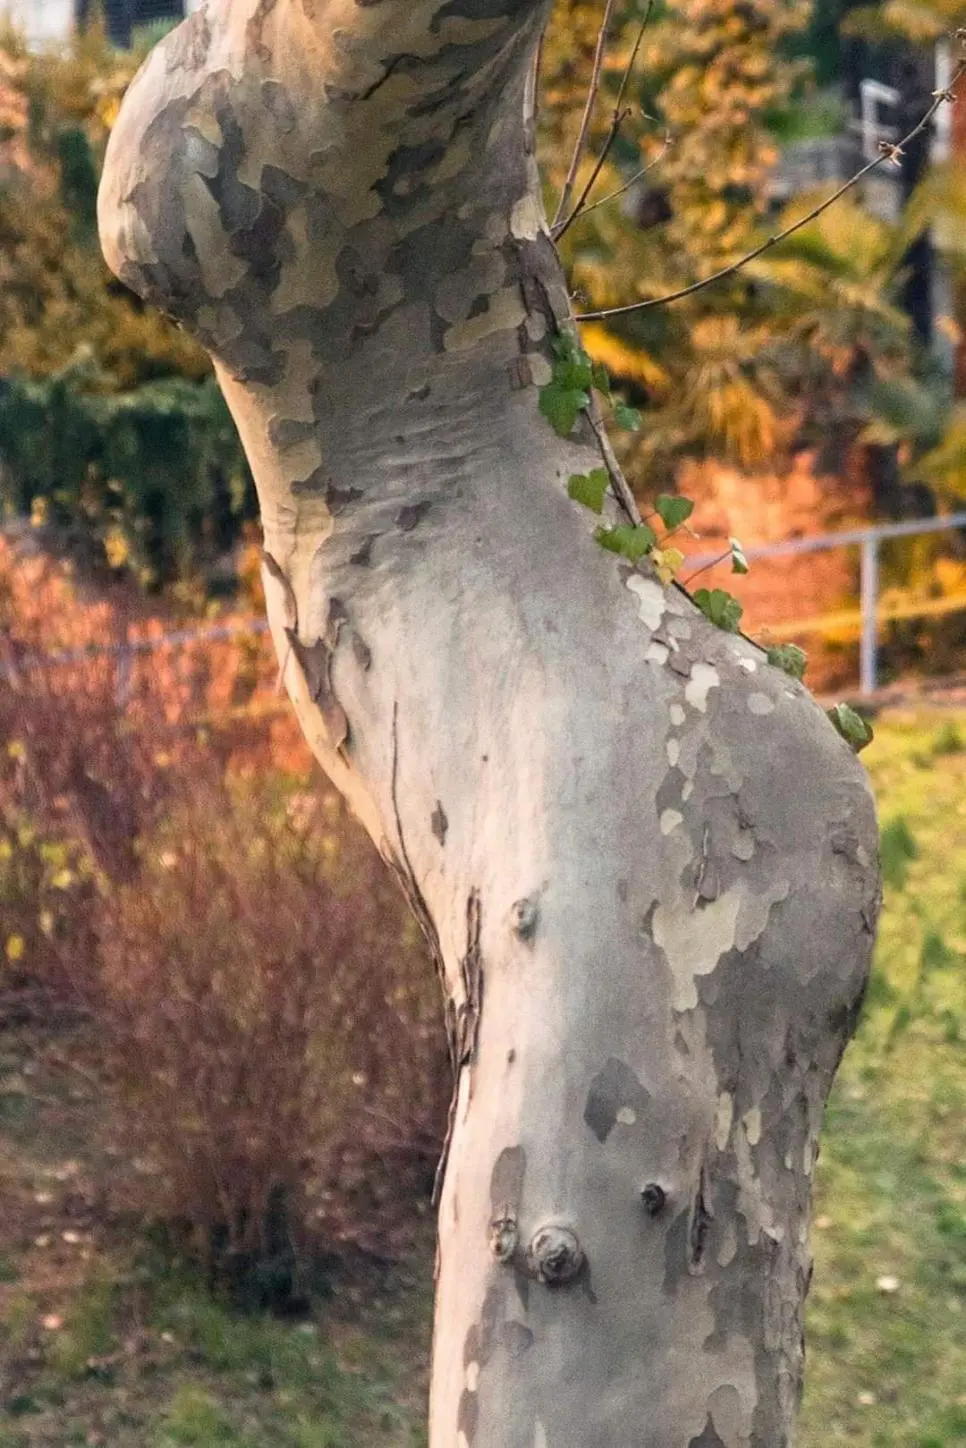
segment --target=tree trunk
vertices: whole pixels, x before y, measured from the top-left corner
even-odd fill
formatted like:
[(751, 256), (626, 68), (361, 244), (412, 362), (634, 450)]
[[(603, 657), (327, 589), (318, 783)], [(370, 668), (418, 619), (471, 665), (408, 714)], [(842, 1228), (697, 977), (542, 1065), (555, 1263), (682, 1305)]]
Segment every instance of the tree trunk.
[(862, 769), (803, 687), (771, 668), (751, 643), (711, 627), (685, 596), (596, 544), (593, 516), (567, 496), (568, 476), (601, 465), (601, 443), (588, 417), (563, 441), (537, 411), (554, 333), (570, 325), (569, 299), (540, 205), (528, 78), (547, 0), (212, 0), (156, 49), (127, 97), (110, 146), (100, 203), (103, 245), (118, 276), (185, 324), (210, 349), (257, 479), (264, 525), (267, 608), (287, 687), (311, 746), (401, 879), (439, 960), (458, 1078), (441, 1208), (430, 1440), (434, 1448), (775, 1448), (788, 1442), (800, 1386), (810, 1186), (822, 1109), (866, 980), (877, 898), (873, 810)]

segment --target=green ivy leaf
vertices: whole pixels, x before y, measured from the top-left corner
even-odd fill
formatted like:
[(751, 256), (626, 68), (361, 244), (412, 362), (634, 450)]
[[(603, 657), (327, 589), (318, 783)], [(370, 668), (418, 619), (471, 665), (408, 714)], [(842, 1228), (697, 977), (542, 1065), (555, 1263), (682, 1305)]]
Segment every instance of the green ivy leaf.
[(774, 667), (778, 668), (790, 676), (800, 681), (804, 678), (807, 665), (807, 656), (804, 650), (793, 644), (785, 644), (772, 647), (767, 650), (767, 662)]
[(729, 537), (729, 544), (731, 552), (732, 572), (739, 575), (747, 575), (749, 571), (749, 565), (741, 544), (737, 538)]
[(728, 632), (737, 632), (743, 612), (743, 607), (735, 597), (723, 589), (708, 590), (703, 588), (696, 591), (693, 596), (693, 601), (705, 616), (716, 626)]
[(853, 749), (856, 754), (871, 743), (874, 737), (873, 730), (866, 720), (855, 710), (845, 703), (840, 703), (827, 711), (828, 717), (837, 731)]
[(655, 509), (667, 530), (672, 531), (681, 526), (691, 515), (695, 506), (693, 501), (682, 496), (662, 494), (658, 496), (655, 502)]
[(564, 334), (555, 339), (553, 345), (555, 360), (552, 370), (552, 380), (565, 389), (588, 391), (595, 384), (593, 363), (588, 355), (573, 338)]
[(571, 498), (582, 504), (598, 515), (602, 512), (604, 498), (610, 481), (608, 472), (604, 467), (591, 470), (588, 474), (576, 474), (571, 476), (568, 483), (568, 493)]
[(614, 407), (612, 415), (615, 425), (629, 431), (636, 432), (640, 430), (642, 423), (641, 415), (639, 411), (621, 402)]
[(656, 541), (656, 534), (646, 525), (619, 525), (608, 529), (599, 528), (595, 536), (602, 547), (636, 562), (653, 548)]
[(541, 389), (539, 397), (539, 409), (560, 436), (567, 437), (571, 434), (581, 411), (590, 404), (590, 396), (587, 391), (562, 384), (555, 379)]
[(609, 375), (605, 365), (599, 362), (592, 362), (592, 386), (609, 401), (611, 400), (611, 389)]

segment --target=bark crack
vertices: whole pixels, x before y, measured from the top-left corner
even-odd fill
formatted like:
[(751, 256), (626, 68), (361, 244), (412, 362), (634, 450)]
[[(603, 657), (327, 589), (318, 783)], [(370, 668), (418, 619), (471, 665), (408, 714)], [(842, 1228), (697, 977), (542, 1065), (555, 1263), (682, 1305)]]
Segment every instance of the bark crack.
[(689, 1271), (693, 1274), (702, 1270), (709, 1235), (713, 1218), (713, 1210), (710, 1204), (710, 1187), (706, 1162), (702, 1163), (697, 1190), (693, 1205), (688, 1235), (688, 1261)]
[[(458, 965), (463, 986), (463, 998), (456, 1012), (454, 1032), (450, 1047), (454, 1062), (454, 1081), (448, 1116), (446, 1136), (435, 1179), (432, 1200), (434, 1206), (438, 1205), (455, 1127), (456, 1109), (463, 1070), (475, 1064), (477, 1058), (484, 983), (481, 938), (482, 914), (480, 892), (475, 888), (470, 891), (467, 901), (467, 948)], [(468, 1102), (472, 1097), (472, 1073), (469, 1079)]]
[(460, 1075), (457, 1026), (454, 1021), (447, 986), (445, 968), (439, 936), (424, 896), (417, 882), (415, 872), (407, 850), (398, 799), (399, 739), (398, 720), (399, 706), (397, 698), (393, 703), (392, 730), (392, 754), (390, 794), (398, 844), (398, 857), (390, 859), (390, 863), (406, 899), (427, 941), (443, 994), (445, 1006), (447, 1040), (454, 1079), (445, 1136), (434, 1180), (432, 1203), (435, 1208), (438, 1204), (455, 1124), (455, 1115)]
[(473, 1065), (477, 1059), (484, 981), (481, 947), (481, 903), (479, 891), (473, 888), (467, 898), (467, 944), (466, 953), (460, 962), (460, 972), (464, 990), (464, 998), (457, 1013), (458, 1066)]
[[(399, 740), (398, 735), (398, 699), (393, 704), (391, 786), (391, 800), (398, 843), (399, 858), (394, 863), (394, 870), (408, 902), (427, 940), (437, 973), (445, 992), (445, 971), (440, 940), (428, 906), (416, 879), (415, 872), (407, 850), (398, 801)], [(451, 1057), (455, 1066), (454, 1044), (451, 1037), (450, 1044)]]

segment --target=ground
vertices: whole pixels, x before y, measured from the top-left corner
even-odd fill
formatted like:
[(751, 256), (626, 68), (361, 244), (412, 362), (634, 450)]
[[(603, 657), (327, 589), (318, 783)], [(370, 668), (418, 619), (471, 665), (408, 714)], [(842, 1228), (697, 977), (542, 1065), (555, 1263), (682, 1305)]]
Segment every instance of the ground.
[[(416, 1226), (414, 1253), (390, 1266), (346, 1265), (302, 1320), (284, 1322), (233, 1316), (164, 1255), (122, 1206), (146, 1164), (128, 1160), (116, 1135), (91, 1041), (69, 1021), (26, 1022), (11, 1011), (0, 1023), (0, 1401), (0, 1448), (59, 1448), (72, 1443), (127, 1448), (177, 1448), (191, 1444), (247, 1448), (412, 1448), (422, 1445), (432, 1268), (431, 1232)], [(858, 1038), (846, 1056), (829, 1112), (817, 1185), (814, 1282), (809, 1311), (808, 1383), (798, 1448), (944, 1448), (966, 1442), (966, 888), (966, 715), (921, 710), (880, 719), (877, 739), (867, 755), (882, 809), (886, 904), (875, 973)]]

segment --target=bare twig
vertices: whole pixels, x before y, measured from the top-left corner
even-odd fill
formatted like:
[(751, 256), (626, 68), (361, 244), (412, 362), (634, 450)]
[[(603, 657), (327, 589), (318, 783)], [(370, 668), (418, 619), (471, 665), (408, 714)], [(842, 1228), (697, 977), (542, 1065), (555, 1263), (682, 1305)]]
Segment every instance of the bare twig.
[(615, 114), (621, 110), (627, 87), (636, 64), (643, 38), (651, 18), (654, 4), (654, 0), (648, 0), (648, 4), (637, 35), (634, 46), (623, 76), (614, 108)]
[[(653, 7), (654, 0), (648, 0), (647, 9), (642, 21), (628, 62), (624, 71), (612, 115), (609, 131), (591, 174), (572, 210), (562, 221), (561, 214), (567, 196), (566, 187), (550, 232), (554, 240), (559, 240), (566, 232), (577, 218), (587, 210), (587, 200), (602, 170), (608, 156), (616, 140), (623, 122), (630, 113), (631, 108), (623, 105), (625, 93), (636, 62)], [(599, 86), (599, 72), (596, 80)]]
[(630, 107), (620, 112), (615, 111), (606, 139), (589, 178), (584, 186), (579, 198), (568, 216), (550, 231), (555, 242), (560, 239), (585, 209), (587, 198), (595, 185), (618, 134), (623, 121), (630, 112)]
[(576, 321), (601, 320), (646, 310), (656, 306), (669, 304), (694, 294), (713, 284), (737, 273), (750, 263), (819, 217), (885, 161), (899, 166), (906, 147), (926, 129), (942, 105), (956, 99), (956, 88), (966, 71), (966, 60), (962, 60), (946, 89), (934, 93), (933, 103), (914, 128), (897, 143), (882, 142), (880, 155), (868, 163), (825, 200), (787, 228), (771, 236), (739, 259), (706, 278), (665, 296), (578, 315)]
[(585, 414), (597, 439), (603, 461), (609, 477), (612, 491), (619, 505), (632, 526), (638, 526), (642, 519), (634, 496), (624, 476), (601, 419), (600, 412), (596, 397), (592, 394), (590, 405), (585, 410)]
[(532, 90), (532, 125), (536, 125), (539, 103), (540, 83), (545, 37), (545, 33), (542, 32), (538, 41), (534, 56), (530, 83)]
[(594, 107), (600, 87), (601, 76), (607, 39), (616, 0), (606, 0), (605, 9), (598, 35), (592, 74), (578, 136), (563, 189), (560, 196), (551, 228), (555, 232), (564, 216), (568, 213), (572, 199), (577, 173), (586, 142)]
[(671, 133), (666, 133), (661, 150), (655, 158), (637, 171), (626, 181), (622, 185), (598, 200), (584, 207), (580, 214), (584, 218), (592, 212), (624, 194), (636, 183), (662, 162), (671, 144)]
[(682, 581), (682, 586), (689, 591), (695, 579), (707, 572), (732, 558), (733, 554), (730, 549), (692, 573), (687, 579)]

